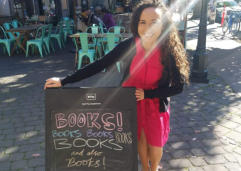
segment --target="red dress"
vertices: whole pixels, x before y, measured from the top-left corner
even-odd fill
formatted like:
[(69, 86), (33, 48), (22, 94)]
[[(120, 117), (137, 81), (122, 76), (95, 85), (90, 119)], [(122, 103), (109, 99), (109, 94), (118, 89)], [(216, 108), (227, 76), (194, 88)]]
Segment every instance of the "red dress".
[[(160, 113), (159, 108), (159, 98), (147, 98), (137, 102), (137, 123), (138, 129), (137, 136), (139, 141), (142, 129), (146, 135), (147, 143), (153, 146), (163, 147), (167, 141), (170, 130), (169, 123), (169, 118), (170, 116), (169, 111)], [(154, 89), (158, 87), (158, 83), (162, 76), (163, 66), (160, 61), (160, 52), (159, 48), (155, 48), (148, 56), (149, 57), (145, 57), (145, 51), (138, 39), (135, 40), (136, 46), (136, 54), (132, 61), (130, 68), (130, 77), (121, 85), (124, 87), (134, 87), (142, 89)]]

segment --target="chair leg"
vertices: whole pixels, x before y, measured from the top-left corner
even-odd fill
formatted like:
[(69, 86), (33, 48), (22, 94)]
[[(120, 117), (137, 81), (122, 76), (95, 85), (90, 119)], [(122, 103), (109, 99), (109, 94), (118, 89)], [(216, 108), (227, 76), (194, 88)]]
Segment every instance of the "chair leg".
[(4, 42), (2, 45), (3, 53), (6, 54), (7, 48), (7, 46)]
[(29, 45), (27, 43), (26, 53), (26, 57), (28, 57)]
[(62, 47), (61, 40), (59, 39), (57, 39), (58, 44), (60, 49), (62, 49)]
[(43, 59), (42, 46), (40, 45), (38, 45), (38, 49), (41, 56)]
[(121, 68), (120, 70), (121, 66), (121, 63), (120, 62), (116, 62), (116, 66), (118, 70), (119, 74), (121, 72)]
[(47, 51), (49, 55), (50, 53), (50, 49), (49, 45), (50, 47), (49, 43), (51, 43), (49, 41), (44, 43), (47, 48)]
[(95, 53), (93, 52), (94, 53), (90, 53), (89, 59), (91, 64), (92, 63), (94, 62)]
[(11, 56), (10, 51), (10, 44), (7, 43), (6, 46), (7, 51), (9, 56)]
[(50, 39), (50, 47), (55, 54), (55, 50), (52, 42)]
[(83, 56), (79, 56), (78, 61), (78, 70), (81, 68)]
[(47, 50), (46, 51), (46, 47), (45, 44), (42, 44), (42, 48), (44, 51), (44, 52), (46, 55), (49, 54)]
[(63, 49), (65, 47), (65, 43), (63, 39), (61, 40), (62, 44)]

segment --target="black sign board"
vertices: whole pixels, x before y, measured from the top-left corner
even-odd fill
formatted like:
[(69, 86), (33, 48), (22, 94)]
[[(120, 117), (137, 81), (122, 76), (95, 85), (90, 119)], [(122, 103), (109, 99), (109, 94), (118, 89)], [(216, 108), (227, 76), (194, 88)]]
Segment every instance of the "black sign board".
[(136, 102), (134, 94), (134, 89), (130, 88), (62, 88), (58, 89), (47, 89), (45, 93), (46, 121), (46, 171), (137, 171), (137, 139), (136, 134), (137, 130), (136, 111)]

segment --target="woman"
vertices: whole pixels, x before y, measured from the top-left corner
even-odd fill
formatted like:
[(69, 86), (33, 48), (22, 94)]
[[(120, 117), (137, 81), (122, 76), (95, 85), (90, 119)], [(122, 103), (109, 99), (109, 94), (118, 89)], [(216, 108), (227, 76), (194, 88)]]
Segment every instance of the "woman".
[(163, 147), (167, 141), (169, 133), (169, 113), (170, 109), (169, 102), (169, 97), (182, 92), (184, 83), (189, 83), (189, 64), (183, 46), (179, 40), (177, 31), (173, 26), (169, 18), (167, 10), (160, 2), (147, 0), (139, 3), (133, 13), (131, 24), (131, 29), (133, 37), (123, 41), (109, 53), (99, 60), (81, 69), (72, 75), (62, 80), (58, 79), (48, 79), (44, 87), (59, 87), (68, 83), (75, 82), (84, 79), (101, 71), (108, 66), (114, 65), (117, 61), (122, 60), (124, 65), (124, 76), (122, 83), (122, 87), (136, 87), (135, 95), (137, 100), (138, 142), (138, 151), (142, 166), (142, 171), (156, 171), (162, 157)]

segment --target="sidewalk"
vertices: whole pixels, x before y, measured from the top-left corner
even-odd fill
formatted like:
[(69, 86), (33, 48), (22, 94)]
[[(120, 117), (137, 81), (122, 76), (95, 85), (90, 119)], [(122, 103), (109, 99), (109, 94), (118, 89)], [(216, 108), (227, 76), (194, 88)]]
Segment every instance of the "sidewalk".
[[(191, 85), (186, 87), (183, 93), (172, 98), (171, 115), (171, 134), (168, 142), (164, 149), (164, 154), (162, 162), (165, 171), (215, 171), (240, 171), (241, 165), (241, 97), (237, 95), (232, 87), (213, 69), (209, 73), (209, 84), (201, 84), (191, 83)], [(71, 72), (73, 68), (73, 64), (74, 54), (64, 51), (58, 51), (55, 56), (48, 56), (42, 59), (37, 57), (26, 58), (22, 56), (9, 57), (5, 56), (0, 56), (0, 160), (0, 171), (45, 171), (45, 145), (44, 141), (45, 137), (44, 98), (43, 84), (46, 79), (53, 76), (65, 76)], [(86, 85), (91, 84), (104, 73), (100, 74), (79, 84)], [(219, 49), (214, 49), (209, 53), (222, 55)], [(235, 48), (233, 54), (240, 54), (240, 48)], [(232, 73), (229, 77), (233, 77)]]

